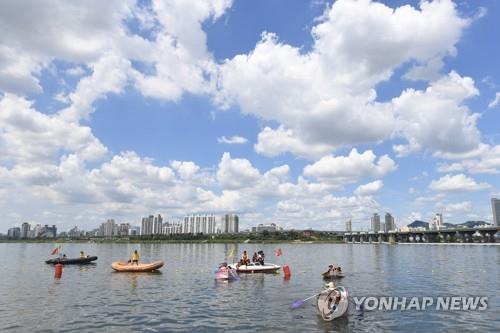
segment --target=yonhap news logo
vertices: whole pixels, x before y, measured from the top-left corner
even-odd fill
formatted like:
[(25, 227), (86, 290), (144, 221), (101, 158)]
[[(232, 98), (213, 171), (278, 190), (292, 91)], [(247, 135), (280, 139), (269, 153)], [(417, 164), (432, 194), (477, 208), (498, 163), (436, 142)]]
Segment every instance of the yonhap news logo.
[(407, 297), (385, 296), (373, 296), (357, 297), (351, 297), (356, 307), (356, 310), (361, 312), (368, 311), (449, 311), (485, 311), (488, 307), (488, 297), (484, 296), (450, 296), (428, 297)]

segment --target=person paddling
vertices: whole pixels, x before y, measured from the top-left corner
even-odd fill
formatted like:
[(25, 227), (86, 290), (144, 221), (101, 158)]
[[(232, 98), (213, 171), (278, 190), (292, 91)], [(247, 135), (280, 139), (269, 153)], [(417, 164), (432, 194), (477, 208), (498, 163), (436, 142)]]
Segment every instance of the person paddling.
[(137, 266), (138, 264), (138, 262), (140, 258), (139, 254), (137, 250), (134, 250), (133, 254), (132, 255), (132, 264), (134, 264), (134, 262)]

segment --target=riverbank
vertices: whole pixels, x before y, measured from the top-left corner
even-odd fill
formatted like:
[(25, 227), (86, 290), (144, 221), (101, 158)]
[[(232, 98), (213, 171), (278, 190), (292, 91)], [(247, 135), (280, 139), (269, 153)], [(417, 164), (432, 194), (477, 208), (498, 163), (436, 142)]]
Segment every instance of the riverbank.
[(179, 244), (183, 243), (202, 244), (206, 243), (215, 244), (277, 244), (281, 243), (292, 244), (320, 244), (324, 243), (345, 244), (345, 242), (341, 240), (275, 240), (271, 239), (261, 240), (244, 240), (238, 239), (234, 240), (228, 239), (202, 240), (167, 240), (161, 239), (157, 240), (139, 239), (42, 239), (37, 240), (0, 240), (0, 243), (76, 243), (84, 243), (107, 244), (153, 244)]

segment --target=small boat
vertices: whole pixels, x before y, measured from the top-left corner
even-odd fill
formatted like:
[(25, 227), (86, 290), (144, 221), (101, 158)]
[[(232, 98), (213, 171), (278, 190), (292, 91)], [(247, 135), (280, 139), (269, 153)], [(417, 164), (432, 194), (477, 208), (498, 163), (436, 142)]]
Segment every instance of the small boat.
[(236, 270), (232, 267), (227, 265), (221, 265), (215, 272), (215, 278), (219, 280), (233, 280), (238, 278)]
[(344, 276), (345, 275), (341, 272), (335, 271), (329, 271), (322, 273), (322, 275), (324, 279), (328, 279), (343, 278)]
[(77, 264), (89, 264), (98, 259), (98, 257), (96, 256), (86, 256), (88, 257), (68, 258), (60, 257), (52, 259), (50, 259), (45, 261), (46, 264), (60, 264), (64, 265)]
[(114, 262), (110, 265), (115, 271), (120, 272), (150, 272), (155, 271), (162, 267), (165, 264), (161, 261), (156, 261), (152, 263), (142, 263), (138, 264), (138, 265), (126, 262)]
[(236, 271), (239, 273), (274, 273), (278, 271), (281, 267), (281, 266), (274, 264), (270, 263), (263, 265), (262, 265), (258, 263), (251, 263), (247, 265), (239, 265), (239, 263), (234, 263), (231, 267), (236, 267)]
[(331, 321), (345, 314), (348, 308), (349, 303), (347, 290), (343, 286), (333, 287), (333, 282), (330, 282), (331, 286), (329, 287), (323, 292), (318, 295), (316, 305), (318, 314), (326, 321)]

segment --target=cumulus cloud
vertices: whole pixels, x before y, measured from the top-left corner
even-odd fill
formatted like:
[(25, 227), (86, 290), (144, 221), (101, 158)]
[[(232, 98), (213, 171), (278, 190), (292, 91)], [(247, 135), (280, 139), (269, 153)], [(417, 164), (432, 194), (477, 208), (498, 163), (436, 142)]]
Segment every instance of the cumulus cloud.
[(458, 174), (456, 175), (446, 175), (437, 180), (432, 181), (429, 186), (431, 190), (443, 192), (471, 191), (483, 190), (492, 187), (486, 183), (477, 183), (474, 179), (467, 176), (463, 174)]
[(478, 173), (493, 174), (500, 172), (500, 145), (480, 144), (477, 149), (465, 154), (447, 154), (441, 157), (459, 161), (456, 162), (448, 163), (447, 162), (439, 164), (438, 171), (443, 172), (459, 171), (466, 170), (471, 173), (480, 174)]
[(104, 157), (107, 151), (106, 147), (93, 135), (90, 128), (61, 120), (57, 115), (46, 115), (34, 109), (32, 103), (24, 98), (6, 94), (0, 101), (0, 161), (16, 165), (40, 164), (44, 165), (57, 162), (61, 154), (65, 152), (76, 153), (85, 160), (96, 160)]
[[(405, 90), (399, 97), (393, 99), (391, 105), (398, 120), (396, 131), (401, 136), (406, 138), (409, 142), (408, 151), (413, 151), (412, 147), (418, 148), (423, 147), (438, 152), (458, 153), (471, 151), (480, 145), (480, 133), (476, 125), (478, 114), (470, 114), (469, 110), (464, 104), (465, 99), (475, 96), (479, 93), (471, 78), (463, 77), (452, 71), (450, 74), (434, 82), (424, 91), (420, 91), (412, 89)], [(396, 147), (396, 151), (403, 155), (402, 147)]]
[(396, 166), (395, 162), (387, 155), (383, 155), (377, 159), (376, 155), (370, 150), (368, 150), (360, 154), (354, 147), (348, 156), (334, 156), (330, 155), (322, 158), (313, 164), (307, 165), (304, 169), (304, 175), (308, 177), (314, 178), (324, 182), (336, 184), (342, 184), (353, 183), (365, 178), (377, 178), (395, 170)]
[(246, 137), (239, 136), (235, 135), (237, 136), (232, 136), (228, 137), (224, 136), (217, 138), (217, 142), (227, 144), (244, 144), (248, 142), (248, 139), (244, 138)]
[(376, 193), (380, 190), (381, 190), (383, 186), (383, 182), (380, 180), (376, 180), (376, 181), (361, 185), (357, 188), (356, 189), (354, 193), (359, 196), (370, 196)]
[(294, 135), (293, 130), (289, 129), (288, 130), (281, 126), (274, 130), (266, 126), (258, 135), (258, 142), (253, 146), (256, 152), (269, 157), (274, 157), (284, 153), (289, 152), (297, 156), (313, 159), (319, 158), (331, 151), (332, 147), (327, 144), (323, 144), (319, 143), (314, 145), (310, 145), (302, 141), (301, 138)]
[[(256, 151), (265, 155), (274, 156), (287, 151), (300, 156), (313, 158), (339, 147), (384, 140), (395, 134), (418, 144), (434, 143), (431, 148), (456, 151), (470, 149), (477, 138), (475, 131), (475, 117), (465, 115), (467, 111), (460, 107), (463, 98), (460, 94), (460, 87), (447, 91), (446, 82), (436, 81), (445, 86), (439, 91), (452, 94), (456, 101), (434, 106), (434, 111), (452, 105), (459, 114), (445, 113), (451, 117), (447, 131), (468, 134), (462, 142), (455, 137), (455, 143), (439, 142), (440, 137), (427, 140), (409, 126), (403, 126), (409, 119), (402, 110), (395, 110), (391, 103), (380, 103), (376, 101), (375, 85), (390, 78), (396, 68), (405, 63), (414, 63), (418, 66), (433, 67), (433, 71), (437, 72), (443, 57), (455, 55), (455, 45), (464, 29), (470, 21), (459, 16), (452, 1), (421, 2), (419, 9), (408, 6), (392, 9), (382, 4), (369, 1), (340, 1), (333, 2), (312, 30), (313, 46), (309, 52), (304, 52), (298, 48), (282, 43), (275, 34), (265, 33), (252, 51), (227, 60), (220, 66), (216, 102), (223, 107), (238, 104), (243, 113), (279, 123), (280, 127), (274, 130), (267, 127), (259, 135)], [(470, 79), (456, 78), (454, 73), (451, 77), (459, 85), (470, 87)], [(432, 117), (430, 112), (422, 112), (422, 118)], [(307, 146), (315, 153), (307, 153)], [(424, 118), (420, 123), (428, 123)], [(444, 20), (448, 25), (442, 27)]]

